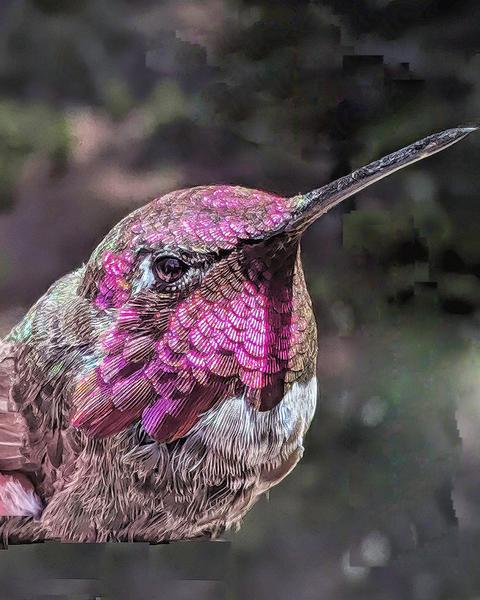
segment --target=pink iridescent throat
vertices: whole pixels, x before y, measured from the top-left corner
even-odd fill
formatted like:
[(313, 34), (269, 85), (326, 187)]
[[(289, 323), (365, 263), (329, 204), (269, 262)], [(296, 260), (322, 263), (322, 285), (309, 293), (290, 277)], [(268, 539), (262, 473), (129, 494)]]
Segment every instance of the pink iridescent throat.
[[(272, 409), (283, 397), (285, 386), (304, 370), (311, 324), (302, 306), (304, 286), (303, 277), (298, 270), (296, 243), (285, 246), (282, 240), (267, 247), (247, 248), (238, 245), (238, 239), (257, 238), (279, 227), (289, 214), (285, 200), (259, 191), (254, 199), (242, 189), (223, 186), (218, 188), (200, 188), (169, 194), (135, 213), (133, 219), (122, 224), (134, 234), (129, 245), (116, 252), (110, 248), (101, 253), (101, 277), (95, 301), (98, 307), (118, 309), (118, 314), (114, 324), (102, 340), (103, 361), (80, 381), (74, 394), (74, 404), (80, 407), (72, 422), (90, 435), (103, 436), (118, 432), (137, 419), (141, 419), (145, 430), (157, 441), (170, 441), (186, 434), (205, 411), (237, 394), (244, 395), (246, 400), (261, 410)], [(213, 266), (200, 285), (179, 301), (168, 303), (152, 290), (132, 294), (130, 276), (134, 267), (134, 249), (140, 242), (184, 247), (199, 251), (212, 247), (231, 250), (228, 256)]]

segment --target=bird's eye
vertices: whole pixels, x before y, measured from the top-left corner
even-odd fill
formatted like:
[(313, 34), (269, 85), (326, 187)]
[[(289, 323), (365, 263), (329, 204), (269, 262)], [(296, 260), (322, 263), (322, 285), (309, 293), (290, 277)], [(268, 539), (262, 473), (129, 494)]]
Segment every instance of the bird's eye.
[(188, 265), (176, 257), (172, 256), (163, 256), (156, 259), (153, 264), (153, 269), (155, 277), (159, 283), (170, 284), (179, 280), (185, 273), (188, 269)]

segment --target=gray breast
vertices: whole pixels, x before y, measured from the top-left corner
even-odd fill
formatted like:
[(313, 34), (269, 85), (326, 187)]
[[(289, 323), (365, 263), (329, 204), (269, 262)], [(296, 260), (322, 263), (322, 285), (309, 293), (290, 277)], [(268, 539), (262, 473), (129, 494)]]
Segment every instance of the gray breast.
[(175, 483), (174, 487), (180, 492), (178, 500), (182, 501), (182, 490), (196, 507), (197, 525), (215, 522), (223, 528), (237, 523), (258, 497), (285, 477), (295, 467), (303, 452), (303, 439), (314, 415), (317, 397), (317, 381), (315, 376), (306, 383), (294, 383), (280, 403), (270, 411), (260, 412), (252, 407), (241, 397), (231, 399), (206, 413), (187, 438), (185, 442), (171, 458), (170, 466)]
[(303, 439), (315, 411), (317, 392), (317, 378), (313, 377), (306, 383), (294, 383), (280, 403), (270, 411), (260, 412), (251, 407), (243, 397), (233, 398), (206, 412), (187, 437), (172, 444), (150, 443), (139, 445), (132, 433), (121, 434), (113, 440), (90, 440), (76, 461), (76, 472), (69, 484), (53, 496), (42, 517), (42, 525), (48, 537), (68, 537), (76, 541), (143, 540), (157, 541), (188, 538), (216, 533), (238, 524), (243, 516), (260, 496), (289, 473), (301, 457), (303, 450)]

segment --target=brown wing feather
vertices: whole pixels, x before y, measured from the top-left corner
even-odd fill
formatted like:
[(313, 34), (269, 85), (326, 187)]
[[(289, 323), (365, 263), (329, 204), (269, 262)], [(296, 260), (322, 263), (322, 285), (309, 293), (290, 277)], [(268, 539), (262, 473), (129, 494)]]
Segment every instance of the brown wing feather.
[(25, 428), (25, 422), (17, 410), (15, 404), (11, 398), (11, 389), (13, 378), (14, 366), (11, 345), (4, 341), (0, 341), (0, 471), (24, 470), (27, 466), (27, 460), (22, 452), (24, 446), (26, 433)]

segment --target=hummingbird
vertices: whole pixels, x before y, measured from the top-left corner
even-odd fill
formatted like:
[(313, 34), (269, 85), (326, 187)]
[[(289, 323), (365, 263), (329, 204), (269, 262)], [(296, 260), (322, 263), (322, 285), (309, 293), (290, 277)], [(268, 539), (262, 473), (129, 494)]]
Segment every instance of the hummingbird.
[(158, 542), (217, 535), (239, 525), (243, 516), (261, 496), (287, 476), (302, 458), (304, 437), (314, 416), (317, 399), (317, 339), (316, 324), (302, 268), (299, 242), (307, 227), (345, 199), (395, 171), (449, 147), (477, 128), (459, 127), (428, 136), (316, 190), (288, 198), (258, 190), (228, 185), (200, 186), (167, 193), (129, 214), (106, 235), (84, 266), (56, 281), (0, 343), (0, 528), (3, 539), (15, 543), (52, 539), (74, 542), (143, 541)]

